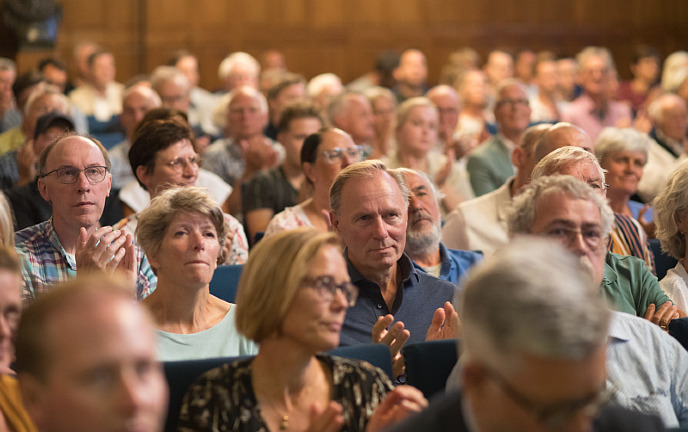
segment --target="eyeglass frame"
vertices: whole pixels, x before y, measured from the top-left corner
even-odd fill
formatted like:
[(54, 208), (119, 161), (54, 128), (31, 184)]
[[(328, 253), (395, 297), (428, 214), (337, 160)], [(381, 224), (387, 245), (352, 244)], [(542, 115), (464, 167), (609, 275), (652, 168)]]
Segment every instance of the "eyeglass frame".
[(319, 296), (324, 301), (331, 302), (335, 297), (338, 289), (345, 296), (348, 307), (353, 307), (356, 303), (358, 297), (359, 291), (358, 287), (352, 283), (347, 281), (336, 285), (334, 277), (327, 275), (322, 275), (320, 276), (305, 278), (303, 283), (307, 286), (315, 289)]
[(179, 174), (183, 173), (187, 166), (191, 165), (195, 165), (196, 168), (201, 168), (202, 158), (200, 155), (196, 154), (196, 155), (185, 158), (177, 157), (170, 161), (166, 162), (155, 163), (152, 165), (158, 165), (170, 167), (175, 173)]
[[(570, 244), (580, 236), (584, 243), (592, 250), (596, 250), (603, 246), (608, 236), (603, 235), (602, 228), (598, 226), (600, 236), (599, 237), (599, 244), (590, 244), (584, 235), (585, 228), (575, 228), (557, 225), (557, 226), (549, 228), (540, 234), (546, 237), (561, 241), (567, 240), (567, 244)], [(562, 230), (566, 232), (566, 236), (557, 236), (551, 231)]]
[[(39, 176), (39, 178), (45, 178), (51, 174), (56, 173), (56, 177), (57, 181), (61, 184), (73, 184), (77, 182), (80, 174), (83, 172), (89, 184), (95, 184), (102, 183), (105, 179), (107, 177), (107, 173), (110, 172), (110, 168), (106, 166), (98, 165), (93, 165), (81, 169), (71, 166), (63, 166), (55, 169)], [(101, 180), (96, 181), (92, 181), (86, 173), (86, 169), (101, 168), (105, 171)], [(73, 170), (78, 171), (72, 182), (65, 182), (60, 180), (61, 177), (60, 172), (62, 170)]]
[[(362, 146), (357, 145), (352, 148), (347, 148), (345, 149), (337, 147), (328, 150), (324, 150), (320, 153), (325, 157), (326, 162), (329, 164), (334, 164), (343, 161), (344, 154), (349, 160), (352, 156), (349, 152), (355, 150), (359, 153), (358, 160), (354, 160), (357, 162), (364, 160), (365, 156), (365, 152)], [(330, 155), (334, 152), (337, 152), (338, 154), (334, 156)]]
[(488, 367), (484, 367), (490, 377), (495, 381), (508, 397), (522, 409), (530, 413), (536, 417), (540, 423), (551, 429), (557, 429), (564, 425), (581, 410), (591, 410), (587, 415), (593, 415), (599, 411), (612, 397), (613, 391), (607, 388), (606, 382), (601, 384), (597, 391), (577, 400), (547, 404), (533, 401), (513, 387), (503, 376), (493, 369)]

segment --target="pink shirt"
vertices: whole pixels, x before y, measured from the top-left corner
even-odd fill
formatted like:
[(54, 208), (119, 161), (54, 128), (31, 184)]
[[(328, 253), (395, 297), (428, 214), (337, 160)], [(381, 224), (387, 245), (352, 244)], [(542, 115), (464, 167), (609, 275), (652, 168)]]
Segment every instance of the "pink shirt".
[(562, 114), (562, 121), (570, 122), (586, 131), (594, 142), (605, 127), (617, 127), (619, 121), (623, 120), (627, 120), (630, 127), (631, 116), (631, 112), (628, 105), (614, 101), (609, 101), (608, 109), (602, 120), (594, 111), (594, 105), (592, 101), (588, 96), (584, 94), (575, 100), (566, 108)]

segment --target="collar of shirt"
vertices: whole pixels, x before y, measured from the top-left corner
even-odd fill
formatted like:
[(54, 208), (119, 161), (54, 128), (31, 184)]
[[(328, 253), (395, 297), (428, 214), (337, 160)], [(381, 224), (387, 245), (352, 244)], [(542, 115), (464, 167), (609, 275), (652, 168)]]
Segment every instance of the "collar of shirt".
[(619, 321), (618, 316), (621, 312), (612, 311), (612, 316), (610, 322), (608, 334), (609, 342), (612, 343), (617, 343), (626, 342), (630, 340), (630, 335), (627, 330)]
[(676, 140), (669, 137), (665, 134), (660, 129), (656, 129), (655, 131), (658, 138), (661, 140), (677, 154), (680, 155), (684, 153), (684, 145), (683, 140)]
[[(415, 268), (411, 259), (404, 253), (397, 262), (397, 266), (401, 271), (401, 281), (400, 286), (407, 282), (411, 277), (415, 278), (414, 283), (419, 281), (418, 271), (422, 271)], [(348, 248), (344, 248), (343, 255), (347, 264), (347, 268), (351, 279), (351, 282), (357, 285), (362, 281), (366, 281), (371, 282), (359, 272), (350, 260), (348, 256)]]

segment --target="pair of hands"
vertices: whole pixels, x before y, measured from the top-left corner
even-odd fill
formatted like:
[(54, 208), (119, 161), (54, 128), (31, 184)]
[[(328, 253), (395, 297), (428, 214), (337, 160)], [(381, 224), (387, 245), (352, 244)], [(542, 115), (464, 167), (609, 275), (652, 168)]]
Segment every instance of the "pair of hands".
[(132, 282), (132, 287), (136, 285), (138, 274), (138, 268), (135, 249), (131, 235), (122, 230), (114, 230), (109, 225), (98, 229), (89, 236), (86, 229), (82, 227), (77, 241), (75, 255), (78, 273), (92, 271), (119, 272)]
[[(367, 432), (376, 432), (390, 427), (400, 422), (412, 414), (420, 411), (428, 406), (428, 402), (419, 390), (411, 386), (401, 385), (388, 392), (384, 400), (373, 413), (366, 428)], [(314, 405), (311, 409), (311, 422), (307, 432), (339, 432), (344, 424), (341, 405), (331, 400), (323, 410)]]
[(249, 140), (242, 140), (239, 142), (243, 150), (244, 158), (246, 162), (246, 171), (252, 173), (256, 172), (263, 169), (268, 169), (278, 165), (279, 161), (279, 154), (273, 147), (270, 141), (261, 135)]
[[(404, 328), (404, 323), (400, 321), (393, 324), (394, 320), (393, 315), (389, 314), (378, 318), (372, 329), (372, 341), (375, 343), (382, 343), (388, 346), (390, 349), (393, 365), (393, 373), (395, 377), (403, 374), (405, 370), (405, 366), (403, 357), (400, 351), (410, 336), (410, 332)], [(451, 302), (445, 302), (444, 306), (435, 310), (431, 324), (427, 331), (425, 340), (438, 340), (459, 338), (461, 331), (461, 324), (458, 316)]]

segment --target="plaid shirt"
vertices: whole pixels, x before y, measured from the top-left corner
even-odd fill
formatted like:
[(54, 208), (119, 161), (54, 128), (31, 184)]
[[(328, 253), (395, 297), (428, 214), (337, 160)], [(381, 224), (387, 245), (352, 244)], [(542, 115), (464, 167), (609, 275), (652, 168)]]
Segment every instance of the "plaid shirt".
[[(54, 285), (75, 278), (77, 273), (76, 263), (74, 257), (66, 253), (53, 227), (52, 219), (24, 229), (15, 234), (16, 247), (17, 251), (22, 257), (22, 297), (24, 301), (33, 301), (36, 296), (47, 291)], [(139, 247), (135, 245), (139, 272), (137, 280), (137, 298), (142, 299), (149, 295), (156, 288), (157, 280), (144, 254)]]

